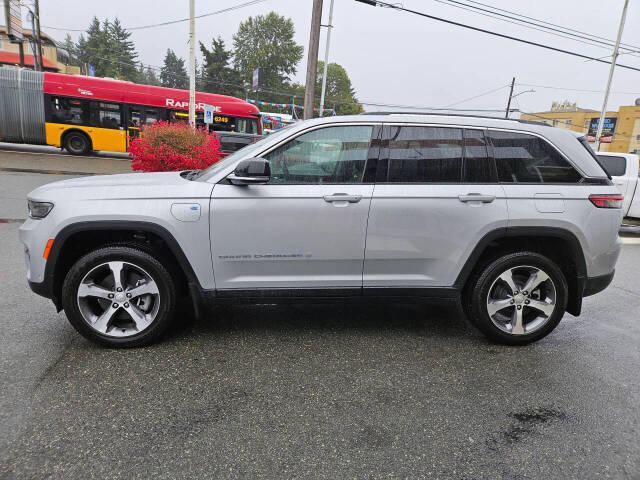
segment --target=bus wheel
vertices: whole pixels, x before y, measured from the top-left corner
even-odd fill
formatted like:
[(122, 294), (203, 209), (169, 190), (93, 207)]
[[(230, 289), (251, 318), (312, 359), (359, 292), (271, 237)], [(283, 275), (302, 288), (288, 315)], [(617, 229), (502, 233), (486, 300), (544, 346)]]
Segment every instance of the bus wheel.
[(63, 144), (64, 148), (70, 153), (74, 155), (85, 155), (89, 153), (90, 149), (90, 142), (88, 138), (84, 133), (76, 132), (70, 132), (64, 137)]

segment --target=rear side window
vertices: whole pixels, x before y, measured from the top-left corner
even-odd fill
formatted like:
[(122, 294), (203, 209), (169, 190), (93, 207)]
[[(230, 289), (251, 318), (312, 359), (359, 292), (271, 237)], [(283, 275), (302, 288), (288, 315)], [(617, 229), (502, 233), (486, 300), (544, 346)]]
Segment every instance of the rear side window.
[(410, 127), (392, 127), (389, 145), (389, 155), (388, 182), (395, 183), (460, 183), (462, 176), (462, 164), (463, 140), (462, 129), (433, 127)]
[(609, 175), (614, 176), (624, 176), (626, 172), (626, 158), (618, 156), (597, 155), (599, 162), (605, 170)]
[(492, 143), (499, 181), (506, 183), (578, 183), (582, 177), (549, 143), (538, 137), (524, 133), (493, 131), (489, 130), (488, 134)]

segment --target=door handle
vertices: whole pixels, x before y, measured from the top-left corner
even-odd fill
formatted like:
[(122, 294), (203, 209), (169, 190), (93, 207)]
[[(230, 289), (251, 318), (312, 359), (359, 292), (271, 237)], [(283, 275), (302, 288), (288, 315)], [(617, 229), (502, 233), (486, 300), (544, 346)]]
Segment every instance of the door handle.
[(458, 198), (461, 202), (473, 202), (490, 203), (494, 201), (496, 197), (493, 195), (485, 195), (478, 193), (470, 193), (466, 195), (459, 195)]
[(324, 195), (323, 197), (325, 202), (341, 202), (356, 203), (360, 201), (362, 197), (361, 195), (351, 195), (344, 193), (335, 193), (331, 195)]

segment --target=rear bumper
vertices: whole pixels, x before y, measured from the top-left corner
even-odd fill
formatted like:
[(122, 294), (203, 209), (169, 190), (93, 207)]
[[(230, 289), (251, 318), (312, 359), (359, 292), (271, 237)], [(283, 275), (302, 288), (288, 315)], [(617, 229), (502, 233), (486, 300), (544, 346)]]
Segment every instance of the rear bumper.
[(591, 296), (600, 292), (607, 288), (611, 283), (614, 277), (615, 270), (610, 273), (605, 275), (594, 277), (588, 277), (585, 282), (583, 293), (583, 297)]

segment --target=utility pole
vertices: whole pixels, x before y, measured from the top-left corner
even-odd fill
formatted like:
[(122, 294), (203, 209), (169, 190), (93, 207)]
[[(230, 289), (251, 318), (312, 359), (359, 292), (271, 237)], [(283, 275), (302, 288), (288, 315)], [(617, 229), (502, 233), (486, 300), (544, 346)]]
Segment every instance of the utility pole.
[(323, 78), (322, 83), (320, 105), (319, 112), (319, 116), (323, 117), (323, 112), (325, 100), (325, 95), (327, 79), (328, 64), (328, 60), (330, 43), (331, 34), (333, 26), (332, 23), (333, 8), (334, 4), (334, 0), (331, 0), (330, 4), (328, 24), (326, 25), (327, 29), (327, 33), (325, 53), (323, 71)]
[(39, 0), (35, 0), (35, 14), (37, 34), (37, 47), (39, 60), (40, 70), (44, 72), (44, 67), (42, 49), (41, 29), (40, 25), (39, 6)]
[(317, 66), (321, 20), (322, 12), (323, 0), (313, 0), (312, 14), (309, 47), (307, 66), (304, 107), (304, 120), (313, 118), (314, 101), (315, 93), (315, 86), (317, 75)]
[(195, 128), (195, 0), (189, 0), (190, 22), (189, 47), (189, 118), (189, 124), (191, 128)]
[(596, 135), (596, 151), (600, 151), (600, 143), (607, 106), (609, 94), (616, 62), (618, 56), (619, 46), (625, 22), (629, 0), (625, 0), (623, 8), (619, 27), (616, 41), (613, 53), (610, 69), (601, 112)]
[(508, 119), (509, 117), (511, 101), (512, 99), (515, 82), (515, 77), (512, 78), (512, 79), (509, 96), (506, 110), (505, 115), (505, 119)]

